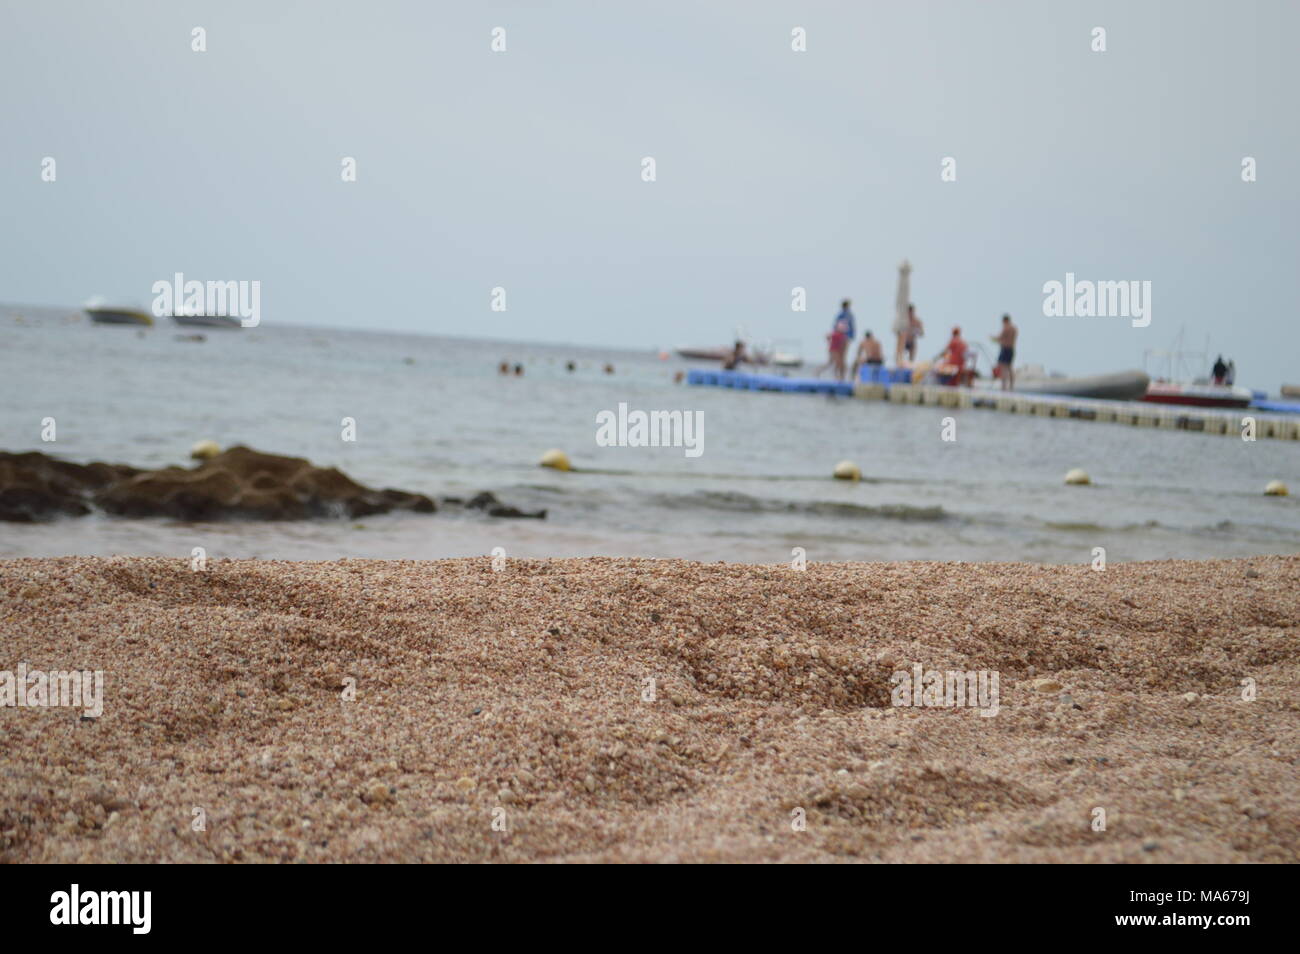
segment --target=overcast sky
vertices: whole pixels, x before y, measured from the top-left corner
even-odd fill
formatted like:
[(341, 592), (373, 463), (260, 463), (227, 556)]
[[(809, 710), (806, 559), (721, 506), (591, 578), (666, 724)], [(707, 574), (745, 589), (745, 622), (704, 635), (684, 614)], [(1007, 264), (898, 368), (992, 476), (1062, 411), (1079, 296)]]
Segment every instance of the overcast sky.
[[(262, 321), (646, 347), (723, 344), (739, 323), (758, 336), (802, 339), (806, 356), (820, 358), (839, 298), (852, 296), (860, 328), (888, 331), (898, 260), (913, 261), (913, 297), (931, 332), (921, 351), (934, 352), (953, 323), (984, 339), (1006, 310), (1022, 325), (1020, 359), (1078, 373), (1142, 366), (1144, 348), (1167, 348), (1184, 327), (1187, 345), (1235, 356), (1241, 384), (1272, 391), (1300, 379), (1296, 306), (1298, 229), (1300, 3), (1286, 2), (607, 3), (59, 2), (0, 0), (0, 208), (0, 301), (74, 306), (93, 295), (147, 305), (152, 284), (181, 270), (188, 278), (262, 281)], [(1043, 284), (1069, 272), (1081, 279), (1152, 281), (1152, 323), (1043, 317)], [(341, 182), (342, 157), (357, 158), (358, 181)], [(792, 287), (807, 288), (808, 312), (791, 311)], [(489, 310), (492, 287), (506, 288), (508, 311)], [(1257, 159), (1257, 182), (1241, 181), (1244, 156)], [(193, 27), (206, 29), (207, 52), (191, 51)], [(793, 28), (807, 30), (807, 52), (791, 51)], [(491, 52), (492, 28), (505, 28), (506, 52)], [(55, 157), (57, 181), (41, 181), (43, 157)], [(956, 159), (956, 182), (941, 181), (942, 158)], [(1106, 28), (1106, 53), (1091, 51), (1096, 26)], [(642, 181), (645, 156), (656, 159), (657, 182)]]

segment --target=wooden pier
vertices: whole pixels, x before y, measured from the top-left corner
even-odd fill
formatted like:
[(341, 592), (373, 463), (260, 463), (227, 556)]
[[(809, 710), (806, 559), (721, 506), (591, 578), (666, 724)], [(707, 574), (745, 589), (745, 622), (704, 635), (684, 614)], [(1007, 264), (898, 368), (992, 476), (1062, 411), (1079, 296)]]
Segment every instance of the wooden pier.
[(1139, 401), (1116, 401), (915, 384), (873, 384), (857, 383), (853, 395), (863, 399), (948, 408), (979, 408), (1025, 415), (1118, 423), (1132, 426), (1193, 431), (1241, 438), (1247, 417), (1255, 420), (1255, 438), (1300, 440), (1300, 416), (1262, 412), (1251, 408), (1221, 409), (1162, 404)]
[(1135, 401), (1117, 401), (907, 383), (901, 371), (880, 369), (879, 377), (894, 379), (875, 383), (848, 382), (709, 369), (690, 369), (688, 384), (745, 390), (828, 394), (944, 408), (978, 408), (1034, 416), (1108, 422), (1132, 426), (1192, 431), (1242, 438), (1247, 417), (1255, 421), (1255, 438), (1300, 440), (1300, 414), (1270, 412), (1256, 408), (1218, 409)]

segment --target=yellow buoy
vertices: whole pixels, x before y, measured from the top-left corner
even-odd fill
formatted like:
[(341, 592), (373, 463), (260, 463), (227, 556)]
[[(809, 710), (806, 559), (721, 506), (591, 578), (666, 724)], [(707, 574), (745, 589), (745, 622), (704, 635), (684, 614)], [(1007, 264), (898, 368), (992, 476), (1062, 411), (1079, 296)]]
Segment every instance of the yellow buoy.
[(1091, 483), (1090, 478), (1086, 471), (1079, 468), (1073, 468), (1065, 476), (1065, 483), (1068, 485), (1087, 485)]
[(1272, 480), (1265, 486), (1264, 495), (1275, 496), (1287, 496), (1289, 492), (1285, 484), (1279, 480)]
[(190, 457), (194, 459), (204, 460), (208, 460), (220, 454), (221, 450), (218, 444), (210, 440), (203, 440), (194, 444), (190, 451)]
[(545, 452), (539, 462), (541, 466), (563, 471), (569, 471), (572, 469), (568, 456), (558, 449), (552, 449)]
[(846, 480), (857, 481), (861, 479), (861, 471), (855, 464), (846, 460), (838, 463), (835, 467), (833, 473), (834, 478), (842, 480)]

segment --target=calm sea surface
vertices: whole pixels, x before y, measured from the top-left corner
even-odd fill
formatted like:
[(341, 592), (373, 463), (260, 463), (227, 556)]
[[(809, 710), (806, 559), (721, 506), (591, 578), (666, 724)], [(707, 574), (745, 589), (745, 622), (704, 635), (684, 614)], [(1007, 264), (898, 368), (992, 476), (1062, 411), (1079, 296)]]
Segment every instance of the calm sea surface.
[[(205, 342), (178, 340), (194, 329), (95, 326), (76, 312), (0, 310), (0, 450), (42, 450), (75, 461), (105, 460), (143, 466), (185, 464), (191, 443), (205, 438), (335, 465), (363, 483), (445, 496), (488, 490), (522, 509), (547, 508), (546, 521), (502, 520), (456, 510), (333, 521), (197, 524), (89, 516), (36, 525), (0, 524), (0, 557), (77, 554), (186, 555), (200, 545), (214, 558), (431, 558), (488, 554), (499, 545), (511, 556), (627, 555), (752, 562), (788, 562), (793, 547), (804, 547), (809, 561), (918, 559), (1082, 563), (1104, 546), (1109, 560), (1224, 557), (1300, 551), (1300, 498), (1265, 498), (1260, 491), (1273, 478), (1300, 492), (1300, 443), (1231, 438), (971, 410), (943, 410), (846, 399), (695, 388), (672, 381), (683, 363), (646, 354), (573, 347), (272, 326), (235, 331), (205, 330)], [(599, 447), (595, 415), (622, 402), (632, 409), (703, 411), (703, 455), (688, 459), (681, 448)], [(559, 474), (536, 466), (543, 450), (565, 449), (578, 471)], [(867, 479), (855, 485), (828, 477), (841, 458), (856, 461)], [(1092, 487), (1065, 487), (1062, 474), (1078, 465), (1091, 472)], [(526, 366), (523, 378), (498, 376), (501, 359)], [(957, 441), (940, 440), (942, 416), (956, 417)], [(41, 442), (41, 421), (57, 420), (57, 443)], [(340, 439), (344, 417), (356, 419), (356, 442)]]

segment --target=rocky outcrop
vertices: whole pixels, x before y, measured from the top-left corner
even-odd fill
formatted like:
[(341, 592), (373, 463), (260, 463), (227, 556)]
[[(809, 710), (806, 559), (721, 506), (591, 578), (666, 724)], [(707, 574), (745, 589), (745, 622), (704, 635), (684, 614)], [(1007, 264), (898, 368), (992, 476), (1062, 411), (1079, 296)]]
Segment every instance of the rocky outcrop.
[(376, 490), (360, 484), (336, 469), (316, 467), (307, 459), (270, 455), (238, 445), (191, 468), (171, 467), (146, 471), (120, 465), (67, 463), (37, 452), (21, 454), (0, 453), (0, 519), (27, 522), (62, 515), (82, 515), (95, 506), (111, 514), (132, 517), (160, 516), (199, 521), (234, 519), (293, 520), (314, 517), (359, 517), (399, 510), (432, 513), (437, 508), (429, 497), (395, 489)]
[(84, 515), (90, 511), (89, 500), (94, 493), (119, 481), (131, 478), (140, 472), (135, 468), (98, 462), (84, 465), (63, 461), (38, 452), (12, 453), (0, 451), (0, 520), (15, 522), (30, 522), (58, 515)]
[(461, 497), (447, 496), (440, 498), (442, 505), (481, 512), (491, 517), (545, 519), (548, 510), (526, 511), (502, 503), (492, 492), (484, 491), (467, 500)]
[(480, 493), (466, 503), (465, 508), (480, 510), (493, 517), (523, 518), (544, 519), (547, 513), (545, 509), (529, 512), (504, 504), (490, 492), (485, 491)]
[(375, 490), (357, 483), (335, 468), (318, 468), (305, 459), (265, 454), (239, 445), (206, 460), (193, 469), (174, 467), (142, 472), (113, 484), (95, 494), (95, 503), (109, 513), (126, 516), (166, 516), (188, 520), (212, 520), (228, 518), (291, 520), (312, 517), (362, 517), (398, 509), (432, 513), (436, 508), (430, 499), (422, 495), (393, 490)]

